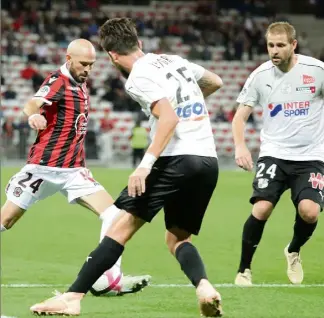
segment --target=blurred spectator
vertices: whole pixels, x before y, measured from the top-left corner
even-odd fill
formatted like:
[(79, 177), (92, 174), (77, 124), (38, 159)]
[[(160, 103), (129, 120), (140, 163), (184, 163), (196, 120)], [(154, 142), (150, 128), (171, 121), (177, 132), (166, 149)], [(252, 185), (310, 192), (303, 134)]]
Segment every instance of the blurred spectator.
[(95, 19), (92, 19), (90, 23), (89, 24), (88, 31), (90, 36), (97, 35), (98, 33), (98, 28), (99, 28), (97, 24)]
[(228, 113), (227, 117), (229, 122), (232, 122), (235, 114), (236, 112), (236, 106), (237, 105), (233, 106), (232, 110), (228, 112)]
[(19, 143), (18, 147), (19, 151), (19, 158), (21, 159), (25, 159), (27, 154), (28, 140), (30, 132), (30, 127), (28, 123), (28, 117), (26, 116), (25, 115), (16, 127), (19, 133)]
[(86, 157), (88, 159), (98, 159), (98, 152), (97, 135), (96, 122), (93, 118), (89, 117), (87, 125), (87, 133), (85, 137), (85, 141)]
[(7, 158), (8, 158), (12, 157), (12, 153), (14, 149), (13, 139), (14, 137), (14, 128), (13, 117), (7, 117), (3, 123), (2, 128), (1, 140), (2, 146), (4, 149), (4, 153)]
[(29, 50), (29, 52), (27, 56), (27, 58), (28, 62), (32, 62), (36, 63), (38, 58), (34, 47), (31, 47)]
[(30, 62), (28, 62), (26, 66), (21, 72), (20, 74), (22, 78), (28, 80), (32, 79), (32, 78), (37, 72), (36, 70)]
[(245, 35), (243, 30), (239, 30), (237, 34), (234, 39), (234, 59), (236, 60), (240, 60), (241, 62), (243, 55), (244, 51), (245, 39)]
[(223, 106), (220, 106), (216, 113), (214, 119), (213, 117), (213, 122), (228, 122), (228, 120), (225, 112)]
[(85, 26), (82, 26), (82, 29), (80, 34), (80, 38), (87, 39), (85, 40), (90, 40), (90, 33), (87, 25), (83, 25)]
[(4, 99), (8, 99), (6, 100), (12, 99), (16, 99), (17, 96), (17, 92), (12, 89), (12, 85), (8, 85), (8, 88), (7, 89), (3, 94)]
[(200, 60), (201, 58), (201, 53), (198, 49), (196, 45), (192, 45), (190, 49), (187, 56), (189, 60)]
[(188, 45), (192, 45), (198, 42), (198, 37), (195, 33), (195, 31), (192, 25), (185, 25), (183, 28), (181, 36), (182, 38), (183, 43)]
[(169, 42), (167, 38), (168, 37), (161, 37), (159, 41), (159, 46), (158, 50), (162, 53), (172, 53), (172, 50)]
[(102, 134), (101, 133), (100, 142), (101, 148), (100, 155), (100, 159), (102, 163), (106, 165), (110, 163), (113, 157), (113, 138), (112, 134), (114, 127), (114, 121), (110, 119), (110, 115), (109, 112), (106, 112), (104, 117), (101, 121), (100, 129)]
[(312, 55), (312, 53), (309, 47), (309, 45), (308, 34), (305, 32), (301, 32), (299, 36), (297, 37), (298, 43), (298, 53), (304, 54), (307, 55)]
[(32, 76), (31, 81), (32, 79), (32, 84), (34, 92), (38, 91), (39, 88), (45, 79), (40, 72), (37, 72)]
[(142, 125), (141, 127), (141, 122), (137, 119), (135, 126), (132, 130), (132, 133), (130, 137), (132, 150), (132, 161), (134, 169), (137, 165), (139, 161), (141, 161), (144, 155), (145, 151), (148, 146), (149, 143), (147, 130)]
[(46, 38), (41, 37), (36, 45), (35, 50), (35, 51), (37, 55), (37, 61), (40, 65), (41, 64), (47, 63), (48, 49), (48, 45), (45, 39)]
[(209, 61), (212, 60), (212, 54), (210, 50), (209, 50), (207, 45), (205, 45), (204, 44), (203, 49), (201, 53), (201, 59), (205, 61)]

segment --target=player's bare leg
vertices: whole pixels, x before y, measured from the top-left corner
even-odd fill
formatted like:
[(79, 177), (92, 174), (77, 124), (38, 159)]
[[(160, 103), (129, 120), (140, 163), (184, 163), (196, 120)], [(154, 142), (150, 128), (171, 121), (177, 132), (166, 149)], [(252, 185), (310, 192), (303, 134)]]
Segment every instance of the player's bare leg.
[(180, 264), (182, 270), (196, 288), (196, 292), (199, 303), (201, 315), (205, 317), (222, 317), (221, 297), (209, 281), (208, 281), (203, 262), (196, 248), (191, 243), (191, 233), (178, 228), (173, 228), (166, 231), (166, 242), (170, 252), (174, 255)]
[(21, 208), (11, 201), (7, 200), (1, 209), (1, 232), (8, 230), (22, 217), (25, 211), (25, 210)]
[(81, 301), (94, 283), (100, 276), (103, 273), (114, 265), (123, 252), (124, 246), (138, 230), (144, 225), (145, 221), (124, 211), (121, 211), (121, 215), (109, 229), (106, 235), (96, 249), (88, 256), (86, 261), (80, 271), (75, 282), (71, 286), (66, 293), (60, 294), (45, 301), (34, 305), (29, 309), (34, 313), (40, 315), (57, 315), (55, 314), (75, 316), (79, 315), (81, 310)]
[(292, 240), (290, 244), (284, 249), (284, 253), (286, 257), (287, 261), (287, 275), (291, 283), (296, 284), (302, 283), (304, 276), (300, 254), (300, 249), (309, 239), (312, 235), (317, 225), (318, 217), (320, 213), (320, 208), (319, 204), (311, 200), (305, 199), (298, 204), (298, 213), (296, 214), (296, 218), (294, 228), (294, 235)]
[[(121, 215), (120, 211), (113, 203), (113, 199), (107, 191), (102, 190), (80, 198), (77, 201), (79, 204), (89, 209), (99, 216), (102, 222), (100, 237), (100, 243), (106, 234), (108, 230), (119, 217)], [(121, 276), (121, 279), (115, 289), (118, 289), (118, 291), (112, 290), (111, 295), (117, 294), (118, 296), (131, 293), (135, 293), (140, 291), (148, 285), (151, 279), (151, 275), (131, 276), (123, 276), (121, 268), (121, 263), (122, 257), (120, 257), (112, 268), (104, 274), (113, 277)], [(98, 295), (94, 289), (89, 290), (95, 295)], [(108, 277), (106, 275), (105, 279)]]
[(261, 239), (266, 221), (270, 216), (272, 212), (273, 208), (273, 204), (271, 202), (263, 200), (258, 200), (253, 206), (252, 213), (249, 217), (245, 223), (243, 228), (242, 243), (241, 258), (238, 272), (235, 279), (235, 284), (239, 286), (252, 286), (252, 279), (251, 264), (254, 254)]

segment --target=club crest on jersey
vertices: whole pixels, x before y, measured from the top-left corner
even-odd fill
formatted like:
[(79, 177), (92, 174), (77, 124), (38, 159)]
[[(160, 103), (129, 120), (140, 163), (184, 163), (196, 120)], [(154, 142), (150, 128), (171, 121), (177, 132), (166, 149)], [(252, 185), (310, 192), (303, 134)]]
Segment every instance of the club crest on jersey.
[(310, 84), (315, 83), (315, 78), (312, 76), (307, 75), (303, 75), (303, 84)]
[(258, 188), (261, 189), (267, 188), (269, 184), (269, 180), (266, 178), (259, 178), (258, 181)]
[(281, 92), (284, 94), (290, 94), (292, 90), (292, 85), (290, 83), (286, 82), (282, 84), (281, 88)]
[(270, 111), (270, 117), (275, 117), (281, 112), (283, 112), (284, 116), (284, 117), (303, 116), (307, 116), (309, 111), (310, 106), (310, 102), (308, 101), (304, 101), (300, 102), (292, 101), (293, 102), (277, 103), (279, 104), (272, 103), (268, 104), (268, 108)]

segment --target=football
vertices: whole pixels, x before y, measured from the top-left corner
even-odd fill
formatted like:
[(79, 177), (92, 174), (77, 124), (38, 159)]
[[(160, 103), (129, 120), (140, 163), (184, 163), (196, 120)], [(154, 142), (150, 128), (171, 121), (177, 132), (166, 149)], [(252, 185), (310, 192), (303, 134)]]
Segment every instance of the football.
[(90, 290), (91, 293), (95, 296), (99, 296), (103, 295), (108, 296), (118, 295), (120, 292), (122, 287), (121, 282), (123, 277), (123, 273), (120, 271), (113, 270), (108, 270), (97, 280)]

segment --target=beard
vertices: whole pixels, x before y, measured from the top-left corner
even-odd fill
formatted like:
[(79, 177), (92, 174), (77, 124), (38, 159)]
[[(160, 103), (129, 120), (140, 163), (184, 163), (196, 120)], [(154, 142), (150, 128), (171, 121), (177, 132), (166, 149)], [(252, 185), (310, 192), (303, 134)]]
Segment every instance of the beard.
[(128, 72), (120, 66), (116, 64), (115, 65), (115, 66), (119, 71), (124, 78), (127, 79), (128, 79), (130, 73)]

